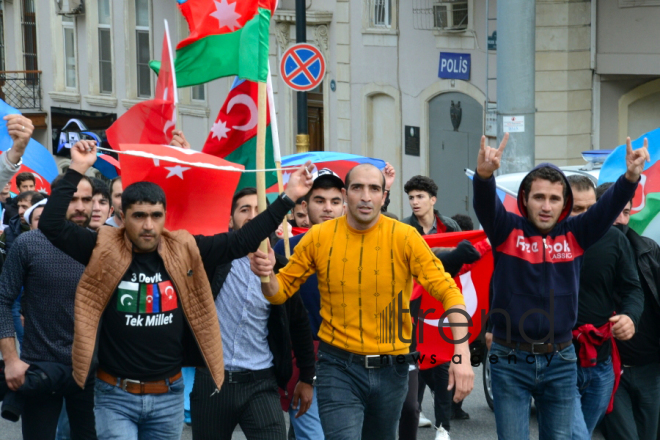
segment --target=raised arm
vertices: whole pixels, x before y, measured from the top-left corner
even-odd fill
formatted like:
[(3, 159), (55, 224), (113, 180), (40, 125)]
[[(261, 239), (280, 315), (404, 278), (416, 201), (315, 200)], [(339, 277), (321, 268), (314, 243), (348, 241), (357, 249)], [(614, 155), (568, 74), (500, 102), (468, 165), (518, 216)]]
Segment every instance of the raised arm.
[(96, 145), (94, 141), (78, 141), (71, 149), (71, 165), (60, 182), (53, 191), (42, 213), (39, 223), (39, 228), (50, 241), (58, 248), (82, 264), (87, 265), (91, 256), (96, 243), (97, 233), (77, 225), (67, 220), (66, 215), (71, 199), (77, 190), (78, 184), (87, 170), (96, 161)]
[(312, 184), (311, 174), (309, 172), (312, 162), (308, 162), (300, 167), (291, 175), (286, 189), (284, 198), (280, 195), (267, 209), (249, 222), (239, 230), (235, 232), (217, 234), (211, 237), (201, 236), (195, 236), (198, 247), (207, 272), (210, 273), (220, 264), (226, 263), (255, 251), (263, 240), (269, 237), (281, 224), (287, 212), (295, 206), (295, 200), (307, 194)]
[(623, 209), (633, 197), (644, 168), (644, 163), (651, 160), (647, 149), (649, 140), (644, 139), (644, 144), (642, 148), (636, 150), (632, 149), (630, 137), (626, 140), (627, 147), (626, 160), (627, 170), (601, 197), (598, 202), (583, 214), (568, 219), (570, 228), (577, 231), (576, 238), (582, 247), (586, 249), (597, 241), (607, 232)]
[(34, 129), (32, 122), (27, 118), (19, 114), (12, 114), (2, 117), (6, 122), (8, 132), (13, 141), (11, 149), (4, 153), (0, 159), (0, 188), (3, 188), (10, 181), (20, 168), (20, 162)]
[(508, 213), (497, 195), (495, 178), (492, 173), (499, 169), (502, 155), (508, 141), (508, 132), (504, 137), (498, 149), (487, 146), (486, 136), (482, 136), (476, 172), (473, 178), (473, 206), (478, 219), (488, 237), (495, 247), (505, 240), (514, 224), (513, 218), (514, 214)]

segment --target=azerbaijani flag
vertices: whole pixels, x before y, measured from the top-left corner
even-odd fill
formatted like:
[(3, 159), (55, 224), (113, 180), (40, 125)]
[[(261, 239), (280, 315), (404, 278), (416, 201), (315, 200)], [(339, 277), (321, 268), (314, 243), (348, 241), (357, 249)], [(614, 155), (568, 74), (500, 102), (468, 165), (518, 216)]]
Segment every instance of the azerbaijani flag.
[[(633, 199), (630, 221), (629, 226), (639, 234), (653, 239), (660, 244), (660, 186), (660, 128), (642, 135), (632, 142), (632, 149), (642, 148), (644, 139), (648, 138), (648, 151), (650, 155), (651, 161), (645, 163), (645, 168)], [(626, 172), (626, 144), (617, 147), (607, 158), (601, 168), (599, 176), (599, 184), (616, 181), (620, 176)]]
[[(246, 170), (256, 170), (256, 152), (258, 109), (258, 83), (236, 78), (223, 106), (220, 111), (201, 152), (219, 157), (233, 163), (244, 165)], [(265, 162), (267, 169), (275, 169), (275, 164), (273, 150), (273, 138), (271, 130), (271, 110), (267, 107), (267, 124)], [(237, 190), (247, 187), (256, 187), (256, 173), (242, 173)], [(266, 188), (277, 184), (277, 172), (266, 172)]]
[(210, 82), (215, 79), (232, 75), (253, 81), (266, 82), (268, 73), (269, 26), (271, 17), (277, 4), (277, 0), (177, 0), (181, 11), (187, 22), (190, 30), (190, 35), (179, 43), (176, 49), (175, 69), (179, 88)]

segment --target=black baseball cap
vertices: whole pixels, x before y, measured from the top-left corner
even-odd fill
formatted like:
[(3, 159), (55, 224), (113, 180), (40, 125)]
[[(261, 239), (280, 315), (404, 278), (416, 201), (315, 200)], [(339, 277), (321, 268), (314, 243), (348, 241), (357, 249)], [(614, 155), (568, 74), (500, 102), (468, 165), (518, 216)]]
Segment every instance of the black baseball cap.
[(327, 168), (322, 168), (324, 169), (319, 170), (316, 176), (313, 181), (312, 190), (318, 187), (317, 181), (318, 182), (326, 179), (332, 182), (336, 188), (340, 189), (340, 190), (344, 188), (344, 183), (342, 179), (336, 173), (331, 170)]

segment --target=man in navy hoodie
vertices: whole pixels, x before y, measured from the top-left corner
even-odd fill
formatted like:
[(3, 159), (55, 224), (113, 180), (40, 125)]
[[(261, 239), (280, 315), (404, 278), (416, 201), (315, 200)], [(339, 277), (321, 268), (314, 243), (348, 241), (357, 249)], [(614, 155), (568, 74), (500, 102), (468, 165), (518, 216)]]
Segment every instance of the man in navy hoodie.
[(516, 440), (529, 437), (529, 416), (531, 397), (535, 399), (540, 435), (544, 439), (571, 439), (577, 375), (576, 368), (577, 357), (572, 342), (572, 329), (577, 319), (579, 278), (584, 251), (603, 236), (634, 194), (648, 154), (646, 147), (633, 151), (628, 138), (626, 161), (627, 170), (590, 210), (581, 216), (569, 217), (573, 202), (570, 186), (565, 176), (556, 166), (545, 163), (538, 165), (523, 179), (518, 194), (518, 206), (522, 217), (506, 211), (496, 194), (494, 172), (499, 168), (501, 157), (508, 139), (507, 133), (498, 149), (488, 147), (483, 136), (478, 157), (477, 172), (473, 178), (475, 212), (492, 245), (495, 263), (492, 281), (491, 321), (493, 325), (493, 339), (490, 358), (494, 401), (498, 438)]

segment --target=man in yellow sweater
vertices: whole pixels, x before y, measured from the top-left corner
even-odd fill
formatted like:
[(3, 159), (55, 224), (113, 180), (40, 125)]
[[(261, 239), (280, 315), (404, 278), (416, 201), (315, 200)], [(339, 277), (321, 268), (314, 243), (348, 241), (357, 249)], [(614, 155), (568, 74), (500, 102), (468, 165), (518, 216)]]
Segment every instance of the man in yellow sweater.
[(274, 255), (257, 252), (252, 259), (252, 269), (257, 275), (270, 277), (270, 282), (261, 285), (264, 295), (272, 304), (281, 304), (294, 294), (310, 275), (317, 272), (321, 299), (321, 316), (323, 320), (318, 335), (320, 339), (317, 384), (319, 411), (326, 440), (383, 439), (396, 439), (397, 426), (408, 385), (408, 365), (418, 360), (418, 355), (409, 353), (412, 325), (408, 308), (414, 279), (443, 304), (451, 324), (455, 347), (455, 356), (449, 370), (449, 388), (456, 387), (454, 400), (460, 401), (471, 392), (474, 379), (467, 341), (467, 321), (462, 294), (418, 232), (412, 227), (381, 215), (380, 209), (384, 199), (384, 176), (379, 170), (371, 165), (358, 165), (346, 177), (346, 188), (343, 192), (348, 208), (345, 216), (314, 226), (299, 243), (287, 266), (277, 274), (273, 274)]

